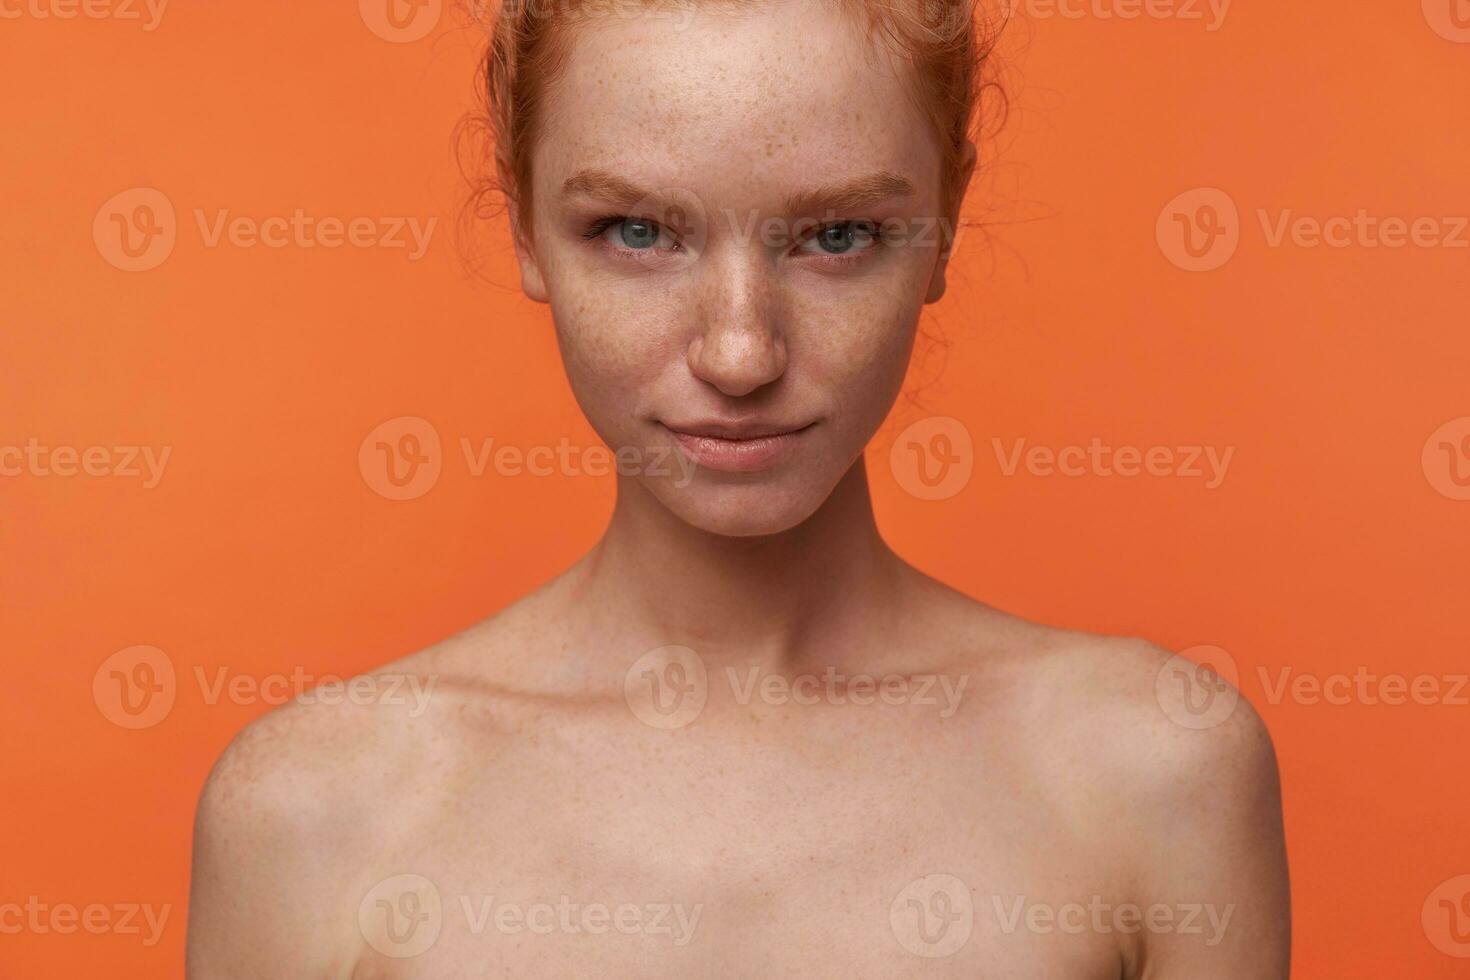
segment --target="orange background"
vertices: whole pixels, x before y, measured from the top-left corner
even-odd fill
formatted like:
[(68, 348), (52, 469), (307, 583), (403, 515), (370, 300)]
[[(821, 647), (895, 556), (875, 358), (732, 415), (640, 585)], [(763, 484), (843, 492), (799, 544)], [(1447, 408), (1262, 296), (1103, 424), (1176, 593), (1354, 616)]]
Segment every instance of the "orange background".
[[(193, 673), (350, 675), (431, 643), (482, 618), (563, 568), (596, 539), (613, 502), (608, 478), (470, 475), (458, 440), (521, 446), (594, 443), (564, 383), (546, 310), (519, 297), (502, 227), (481, 228), (483, 277), (467, 273), (450, 227), (463, 195), (450, 133), (471, 100), (478, 35), (448, 11), (427, 39), (397, 44), (372, 33), (355, 3), (173, 3), (151, 32), (134, 19), (38, 17), (12, 0), (0, 29), (5, 214), (0, 223), (0, 445), (172, 447), (164, 478), (0, 476), (0, 752), (0, 902), (172, 904), (163, 941), (147, 949), (136, 935), (0, 935), (0, 976), (181, 976), (193, 805), (212, 760), (267, 703), (206, 703)], [(1294, 886), (1296, 977), (1465, 977), (1470, 963), (1434, 949), (1420, 915), (1431, 890), (1470, 869), (1470, 706), (1271, 703), (1259, 673), (1452, 675), (1470, 666), (1470, 502), (1450, 498), (1420, 452), (1440, 424), (1470, 415), (1469, 249), (1269, 246), (1257, 215), (1445, 217), (1469, 213), (1470, 131), (1464, 124), (1470, 48), (1430, 29), (1436, 3), (1235, 3), (1220, 30), (1177, 18), (1064, 18), (1038, 0), (1013, 25), (1005, 49), (1014, 106), (974, 203), (991, 232), (963, 240), (953, 293), (925, 318), (944, 371), (902, 403), (869, 454), (881, 527), (902, 554), (944, 580), (1005, 609), (1067, 626), (1144, 636), (1175, 649), (1213, 643), (1229, 651), (1279, 747)], [(1197, 479), (1003, 475), (990, 442), (1085, 446), (1094, 436), (1111, 445), (1237, 447), (1226, 482), (1211, 491)], [(262, 218), (301, 209), (315, 217), (440, 217), (428, 254), (415, 263), (400, 249), (205, 246), (193, 212)], [(889, 468), (888, 448), (901, 428), (930, 414), (959, 417), (974, 437), (974, 479), (954, 498), (930, 503), (903, 492)], [(378, 423), (401, 415), (428, 418), (444, 441), (442, 478), (423, 498), (396, 503), (373, 492), (358, 467), (358, 445)], [(120, 271), (93, 245), (93, 218), (112, 195), (136, 186), (160, 189), (177, 211), (177, 247), (151, 272)], [(118, 728), (93, 701), (93, 675), (110, 654), (139, 643), (165, 650), (179, 673), (172, 712), (146, 730)], [(1220, 187), (1239, 206), (1239, 251), (1212, 273), (1180, 270), (1155, 238), (1160, 211), (1178, 193)]]

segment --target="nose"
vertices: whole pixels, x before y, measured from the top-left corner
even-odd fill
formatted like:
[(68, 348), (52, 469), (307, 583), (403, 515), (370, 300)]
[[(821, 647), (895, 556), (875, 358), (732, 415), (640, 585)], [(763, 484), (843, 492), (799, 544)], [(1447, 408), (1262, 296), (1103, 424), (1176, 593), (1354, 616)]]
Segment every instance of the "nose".
[(691, 373), (728, 396), (740, 398), (780, 378), (787, 370), (788, 350), (780, 325), (779, 303), (762, 256), (731, 256), (727, 262), (711, 262), (704, 270), (697, 313), (700, 325), (691, 338), (686, 354)]

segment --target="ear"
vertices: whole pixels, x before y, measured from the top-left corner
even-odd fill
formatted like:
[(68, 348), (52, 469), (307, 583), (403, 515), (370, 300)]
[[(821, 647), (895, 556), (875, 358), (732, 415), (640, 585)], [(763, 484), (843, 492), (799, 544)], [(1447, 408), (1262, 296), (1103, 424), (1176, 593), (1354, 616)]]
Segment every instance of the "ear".
[(925, 304), (937, 303), (945, 294), (947, 287), (947, 269), (954, 250), (959, 229), (959, 215), (977, 163), (978, 155), (977, 147), (972, 140), (966, 138), (961, 164), (961, 173), (950, 213), (944, 215), (943, 242), (931, 280)]
[(537, 258), (537, 250), (530, 226), (523, 218), (519, 197), (508, 190), (516, 185), (510, 169), (510, 163), (497, 151), (495, 155), (495, 175), (500, 181), (500, 192), (506, 200), (506, 208), (510, 213), (510, 240), (516, 249), (516, 262), (520, 267), (520, 290), (535, 303), (545, 303), (547, 299), (547, 285)]
[(531, 236), (529, 227), (523, 225), (518, 204), (514, 199), (509, 199), (508, 205), (511, 233), (521, 277), (522, 290), (528, 298), (535, 302), (542, 303), (548, 302), (548, 294), (540, 264), (535, 253), (534, 240)]

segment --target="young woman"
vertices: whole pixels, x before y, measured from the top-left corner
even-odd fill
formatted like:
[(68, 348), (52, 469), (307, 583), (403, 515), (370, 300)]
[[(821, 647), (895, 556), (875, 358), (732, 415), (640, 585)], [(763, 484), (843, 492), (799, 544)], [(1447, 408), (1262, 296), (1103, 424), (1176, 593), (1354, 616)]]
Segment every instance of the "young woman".
[(526, 295), (549, 305), (573, 390), (592, 425), (619, 457), (617, 508), (601, 542), (565, 574), (482, 624), (361, 680), (428, 694), (291, 705), (250, 725), (217, 764), (199, 805), (188, 958), (191, 977), (395, 978), (568, 977), (967, 977), (1192, 980), (1286, 977), (1288, 970), (1288, 890), (1276, 770), (1270, 739), (1246, 703), (1199, 724), (1169, 699), (1178, 665), (1149, 643), (1049, 629), (970, 600), (905, 564), (875, 527), (862, 453), (900, 391), (922, 307), (943, 297), (950, 236), (977, 156), (971, 136), (983, 34), (963, 0), (758, 0), (664, 4), (529, 0), (503, 10), (486, 65), (498, 158)]

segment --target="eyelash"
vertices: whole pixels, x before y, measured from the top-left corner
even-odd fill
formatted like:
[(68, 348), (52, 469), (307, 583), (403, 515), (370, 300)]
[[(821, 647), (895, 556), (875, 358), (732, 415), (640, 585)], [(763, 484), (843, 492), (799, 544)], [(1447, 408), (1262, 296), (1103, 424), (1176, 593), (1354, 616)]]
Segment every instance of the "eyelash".
[[(807, 253), (819, 258), (821, 263), (829, 268), (842, 269), (867, 261), (874, 252), (889, 245), (882, 224), (868, 219), (850, 219), (819, 226), (803, 237), (797, 246), (805, 245), (830, 228), (853, 225), (869, 227), (873, 246), (861, 251), (847, 254), (834, 254), (822, 252)], [(609, 243), (603, 237), (608, 230), (626, 221), (643, 220), (663, 230), (663, 226), (651, 219), (636, 219), (631, 215), (609, 214), (593, 220), (582, 233), (582, 238), (591, 244), (602, 247), (612, 254), (645, 263), (669, 250), (624, 248)], [(673, 251), (682, 247), (677, 242)]]
[(667, 250), (653, 249), (634, 249), (616, 246), (602, 238), (607, 231), (623, 222), (635, 220), (632, 216), (609, 214), (594, 220), (582, 234), (583, 239), (593, 246), (601, 249), (617, 257), (650, 266), (665, 254)]
[(589, 241), (595, 240), (611, 228), (622, 222), (633, 220), (631, 216), (623, 215), (607, 215), (594, 220), (583, 233), (582, 237)]

